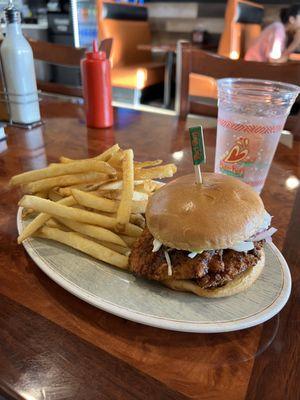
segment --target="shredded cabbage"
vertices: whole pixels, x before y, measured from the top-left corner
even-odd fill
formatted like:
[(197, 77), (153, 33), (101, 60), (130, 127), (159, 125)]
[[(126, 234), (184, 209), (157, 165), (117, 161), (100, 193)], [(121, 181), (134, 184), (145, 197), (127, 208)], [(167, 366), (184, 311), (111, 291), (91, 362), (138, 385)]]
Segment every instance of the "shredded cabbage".
[(194, 252), (190, 252), (188, 255), (188, 257), (192, 259), (196, 257), (198, 253), (199, 254), (200, 253)]
[(254, 247), (254, 245), (252, 241), (243, 241), (245, 242), (240, 242), (234, 245), (229, 248), (238, 252), (246, 252), (252, 250)]
[(265, 230), (268, 229), (271, 223), (272, 216), (266, 211), (265, 212), (263, 223), (260, 228), (259, 231)]
[(152, 252), (156, 252), (161, 248), (162, 244), (159, 240), (155, 239), (153, 241), (153, 248)]

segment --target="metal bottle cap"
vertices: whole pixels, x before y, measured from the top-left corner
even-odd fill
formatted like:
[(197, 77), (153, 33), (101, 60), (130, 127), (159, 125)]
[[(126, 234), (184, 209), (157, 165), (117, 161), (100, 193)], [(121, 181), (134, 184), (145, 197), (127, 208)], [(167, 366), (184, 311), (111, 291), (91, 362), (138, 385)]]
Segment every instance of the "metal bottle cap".
[(15, 7), (11, 1), (10, 1), (8, 5), (4, 10), (5, 17), (6, 19), (6, 21), (9, 25), (9, 23), (20, 22), (21, 18), (20, 11)]

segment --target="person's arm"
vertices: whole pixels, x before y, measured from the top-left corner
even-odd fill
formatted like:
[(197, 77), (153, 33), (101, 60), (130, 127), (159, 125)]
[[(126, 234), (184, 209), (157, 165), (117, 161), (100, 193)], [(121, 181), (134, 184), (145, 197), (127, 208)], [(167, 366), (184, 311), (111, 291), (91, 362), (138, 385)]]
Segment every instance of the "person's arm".
[(296, 50), (300, 45), (300, 29), (298, 29), (295, 34), (293, 40), (290, 44), (285, 50), (282, 55), (282, 58), (288, 58), (288, 56)]

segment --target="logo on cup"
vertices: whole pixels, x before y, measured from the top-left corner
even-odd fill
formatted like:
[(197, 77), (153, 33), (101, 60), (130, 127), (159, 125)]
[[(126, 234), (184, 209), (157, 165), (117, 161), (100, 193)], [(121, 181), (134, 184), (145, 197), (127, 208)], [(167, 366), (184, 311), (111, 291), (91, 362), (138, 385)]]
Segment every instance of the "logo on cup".
[(240, 137), (231, 148), (228, 153), (224, 158), (223, 157), (224, 162), (231, 163), (236, 163), (245, 160), (249, 153), (249, 139), (247, 138)]
[(244, 176), (245, 170), (244, 163), (248, 160), (249, 156), (249, 139), (244, 137), (239, 137), (232, 146), (229, 151), (227, 151), (220, 161), (220, 168), (225, 174), (240, 178)]

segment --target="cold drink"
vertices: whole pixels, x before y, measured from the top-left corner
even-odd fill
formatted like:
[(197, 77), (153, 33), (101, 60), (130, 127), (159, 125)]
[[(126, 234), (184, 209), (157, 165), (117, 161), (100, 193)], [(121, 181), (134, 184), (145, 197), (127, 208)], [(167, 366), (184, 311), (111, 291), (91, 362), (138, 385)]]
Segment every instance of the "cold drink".
[(297, 86), (277, 82), (242, 79), (223, 79), (218, 81), (219, 97), (219, 105), (215, 162), (215, 172), (229, 175), (240, 179), (251, 186), (259, 193), (262, 189), (266, 178), (282, 131), (288, 114), (300, 90)]

